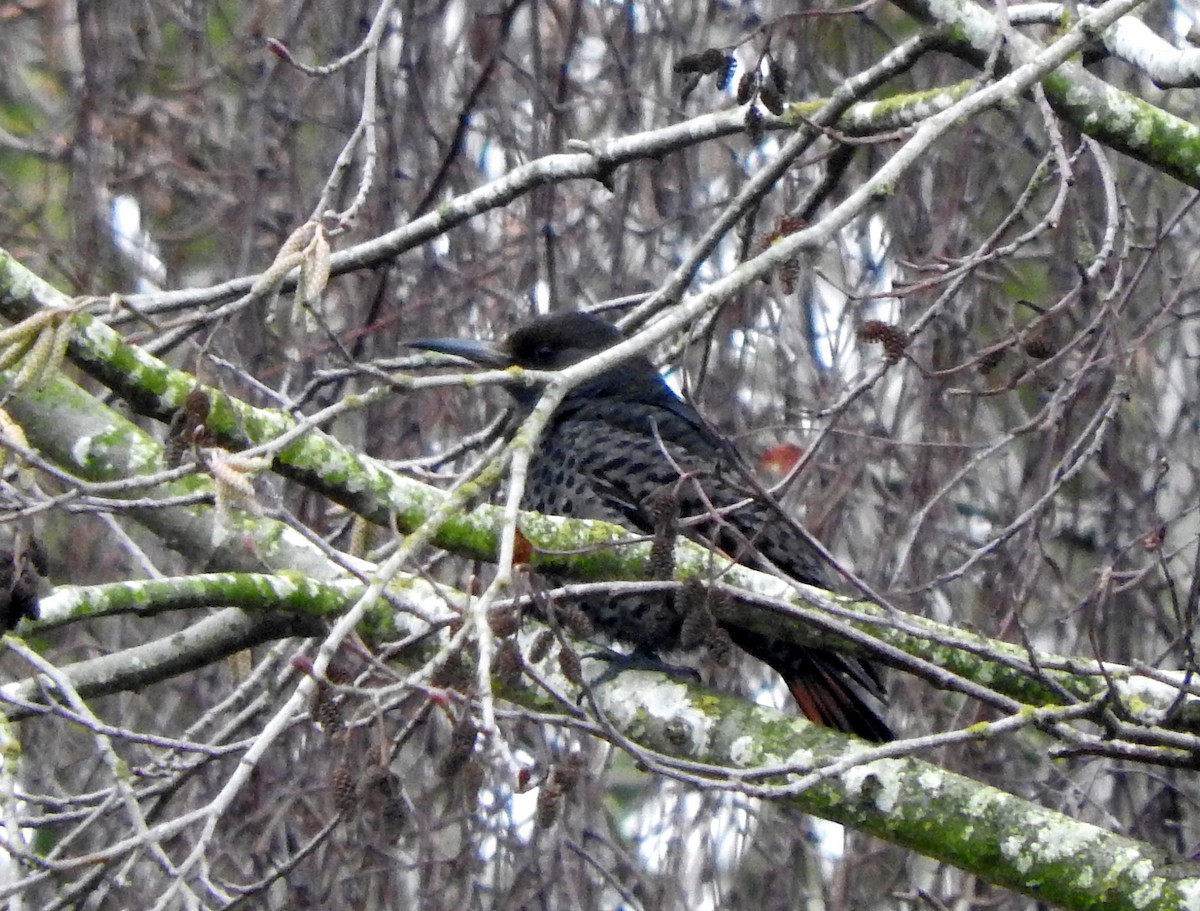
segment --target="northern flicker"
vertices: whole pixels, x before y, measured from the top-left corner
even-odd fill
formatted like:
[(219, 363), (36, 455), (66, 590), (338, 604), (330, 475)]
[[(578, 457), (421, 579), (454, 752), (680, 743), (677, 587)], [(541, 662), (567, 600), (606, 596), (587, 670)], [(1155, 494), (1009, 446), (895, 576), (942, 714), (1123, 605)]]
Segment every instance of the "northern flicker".
[[(635, 355), (573, 388), (554, 412), (534, 451), (521, 506), (540, 513), (606, 520), (651, 535), (661, 526), (664, 491), (680, 532), (749, 566), (773, 566), (799, 581), (829, 588), (829, 575), (821, 558), (774, 500), (748, 481), (748, 469), (731, 442), (709, 428), (694, 408), (674, 393), (648, 358)], [(877, 673), (867, 662), (823, 649), (805, 647), (739, 626), (723, 626), (735, 644), (780, 672), (806, 718), (878, 743), (892, 739), (893, 733), (868, 701), (885, 696)], [(539, 318), (520, 327), (500, 343), (453, 339), (424, 339), (408, 343), (411, 347), (451, 354), (486, 367), (553, 370), (574, 364), (621, 341), (617, 330), (594, 315), (576, 311)], [(652, 656), (680, 647), (685, 615), (663, 596), (625, 596), (592, 599), (581, 607), (601, 632)], [(537, 401), (539, 390), (514, 384), (509, 390), (518, 403), (518, 418)]]

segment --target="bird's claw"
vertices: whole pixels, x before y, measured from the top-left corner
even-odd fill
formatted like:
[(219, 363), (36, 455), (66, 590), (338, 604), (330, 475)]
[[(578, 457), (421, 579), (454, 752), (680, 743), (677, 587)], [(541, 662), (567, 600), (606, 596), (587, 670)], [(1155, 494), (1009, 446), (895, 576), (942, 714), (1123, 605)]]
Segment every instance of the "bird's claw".
[(653, 652), (638, 649), (625, 654), (608, 648), (602, 651), (591, 652), (584, 656), (606, 662), (608, 667), (591, 682), (591, 686), (598, 686), (611, 681), (621, 672), (627, 670), (647, 670), (697, 683), (701, 682), (700, 674), (693, 668), (669, 663)]

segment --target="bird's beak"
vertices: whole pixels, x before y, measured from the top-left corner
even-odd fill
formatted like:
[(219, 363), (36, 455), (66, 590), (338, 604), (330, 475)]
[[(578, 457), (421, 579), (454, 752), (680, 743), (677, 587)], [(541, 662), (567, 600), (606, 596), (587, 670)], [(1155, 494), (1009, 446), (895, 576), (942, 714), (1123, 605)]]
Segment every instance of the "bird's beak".
[(513, 365), (511, 357), (491, 343), (478, 340), (462, 339), (418, 339), (407, 342), (406, 347), (456, 356), (482, 366), (498, 369), (505, 369)]

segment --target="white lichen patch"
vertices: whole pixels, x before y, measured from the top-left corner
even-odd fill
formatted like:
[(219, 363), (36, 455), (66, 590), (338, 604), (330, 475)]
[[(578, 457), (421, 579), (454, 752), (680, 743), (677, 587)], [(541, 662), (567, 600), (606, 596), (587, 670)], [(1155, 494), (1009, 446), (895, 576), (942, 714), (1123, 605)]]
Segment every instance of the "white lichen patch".
[(1134, 848), (1127, 848), (1113, 862), (1106, 878), (1111, 881), (1120, 876), (1126, 876), (1142, 884), (1130, 893), (1131, 902), (1135, 908), (1145, 907), (1158, 899), (1161, 895), (1163, 884), (1161, 878), (1156, 875), (1154, 865), (1148, 858), (1142, 856)]
[[(1179, 689), (1165, 682), (1151, 679), (1147, 677), (1134, 675), (1125, 680), (1116, 680), (1115, 688), (1126, 708), (1142, 722), (1153, 725), (1161, 722), (1180, 694)], [(1186, 696), (1184, 702), (1193, 702), (1197, 698), (1193, 696)], [(1178, 678), (1181, 685), (1184, 678), (1184, 672), (1178, 672)]]
[(76, 611), (83, 602), (82, 590), (75, 586), (60, 586), (49, 595), (39, 600), (39, 613), (42, 618), (48, 620), (56, 620), (66, 618)]
[(359, 468), (356, 461), (346, 450), (336, 446), (329, 446), (323, 456), (323, 468), (328, 474), (339, 477), (344, 477), (344, 483), (348, 490), (354, 491), (356, 488), (348, 485), (357, 484), (357, 489), (363, 487), (359, 478)]
[(673, 731), (686, 734), (688, 742), (684, 750), (694, 756), (706, 750), (710, 741), (710, 728), (716, 721), (693, 706), (687, 686), (664, 679), (656, 674), (625, 670), (612, 682), (600, 688), (600, 696), (604, 709), (621, 728), (632, 724), (639, 713), (670, 725)]
[(928, 6), (929, 16), (935, 21), (952, 25), (961, 29), (968, 43), (977, 48), (993, 47), (998, 38), (998, 26), (994, 17), (975, 6), (963, 3), (958, 0), (932, 0)]
[(1184, 901), (1184, 907), (1189, 911), (1200, 911), (1200, 879), (1180, 880), (1177, 884), (1177, 889)]
[(148, 603), (149, 599), (150, 584), (150, 580), (132, 580), (123, 584), (125, 589), (136, 602), (141, 603)]
[(933, 796), (941, 790), (945, 780), (945, 776), (941, 770), (932, 768), (922, 770), (918, 777), (918, 783), (922, 790), (931, 796)]
[(127, 444), (127, 462), (133, 466), (141, 466), (148, 471), (152, 471), (157, 467), (161, 457), (162, 449), (159, 443), (149, 436), (132, 434), (122, 434), (122, 440)]
[(1074, 887), (1081, 889), (1104, 889), (1104, 880), (1113, 881), (1118, 877), (1130, 874), (1143, 881), (1143, 886), (1134, 894), (1142, 897), (1135, 900), (1135, 907), (1143, 907), (1161, 895), (1162, 882), (1156, 877), (1152, 862), (1131, 849), (1118, 856), (1106, 871), (1098, 871), (1091, 859), (1085, 862), (1087, 854), (1106, 833), (1086, 823), (1065, 820), (1046, 823), (1023, 834), (1012, 834), (1000, 842), (1001, 852), (1019, 873), (1026, 874), (1037, 865), (1068, 863), (1069, 868), (1074, 871)]
[(735, 766), (744, 768), (758, 766), (762, 761), (763, 753), (761, 745), (753, 736), (743, 735), (734, 739), (728, 749), (729, 761)]
[(1003, 856), (1011, 863), (1018, 873), (1025, 874), (1033, 867), (1033, 853), (1029, 849), (1026, 838), (1016, 835), (1011, 835), (1000, 841), (1000, 849)]
[(1040, 859), (1051, 862), (1078, 856), (1087, 848), (1094, 844), (1101, 833), (1090, 825), (1075, 822), (1063, 821), (1044, 826), (1037, 831), (1036, 836), (1029, 846)]
[(979, 789), (974, 792), (963, 807), (964, 814), (972, 818), (980, 818), (986, 815), (996, 805), (1004, 800), (1004, 796), (998, 792), (985, 789)]
[[(614, 680), (597, 688), (597, 697), (606, 713), (618, 728), (625, 729), (633, 722), (639, 709), (637, 691), (643, 687), (645, 676), (633, 671), (625, 671), (617, 676)], [(551, 662), (552, 658), (547, 658), (545, 662)], [(644, 679), (638, 680), (634, 679), (640, 677)]]
[(1134, 872), (1143, 881), (1141, 886), (1134, 890), (1130, 897), (1134, 908), (1144, 908), (1158, 901), (1162, 895), (1164, 884), (1161, 878), (1153, 875), (1153, 866), (1149, 860), (1142, 860), (1137, 866)]
[(877, 112), (880, 108), (879, 102), (871, 101), (864, 101), (855, 105), (851, 111), (852, 117), (846, 119), (856, 123), (869, 123), (874, 121), (877, 116)]
[[(761, 573), (756, 572), (748, 578), (753, 580), (754, 590), (767, 598), (782, 600), (790, 600), (796, 596), (794, 583)], [(706, 556), (706, 560), (710, 558)]]
[(82, 330), (82, 336), (86, 338), (102, 359), (112, 359), (116, 354), (120, 341), (119, 336), (110, 328), (98, 320), (87, 321)]
[(562, 525), (564, 521), (557, 517), (550, 517), (536, 512), (522, 517), (520, 525), (523, 533), (532, 541), (539, 542), (552, 537)]
[(85, 435), (76, 439), (71, 449), (71, 455), (74, 465), (81, 468), (86, 466), (91, 454), (94, 437)]
[(264, 580), (273, 598), (282, 601), (290, 598), (297, 592), (297, 585), (295, 581), (276, 574), (266, 576)]
[(914, 117), (927, 118), (951, 107), (958, 99), (953, 93), (942, 91), (923, 99), (917, 104), (912, 106)]
[(1104, 89), (1103, 106), (1110, 112), (1109, 123), (1120, 131), (1131, 133), (1140, 145), (1149, 139), (1149, 128), (1153, 123), (1146, 115), (1146, 110), (1134, 102), (1132, 98), (1114, 90)]
[(816, 761), (816, 757), (812, 750), (802, 748), (798, 748), (785, 758), (785, 763), (789, 766), (805, 771), (811, 770), (814, 766)]
[(865, 765), (852, 768), (846, 772), (843, 778), (848, 794), (861, 796), (870, 790), (875, 807), (882, 813), (891, 813), (898, 803), (906, 763), (900, 760), (890, 759), (880, 759)]

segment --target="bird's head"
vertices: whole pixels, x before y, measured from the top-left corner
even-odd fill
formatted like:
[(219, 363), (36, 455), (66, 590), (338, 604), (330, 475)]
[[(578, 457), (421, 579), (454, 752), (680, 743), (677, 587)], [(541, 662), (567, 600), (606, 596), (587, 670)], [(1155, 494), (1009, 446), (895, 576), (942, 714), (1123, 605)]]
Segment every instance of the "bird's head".
[(430, 338), (409, 341), (406, 346), (457, 356), (482, 366), (501, 369), (517, 366), (528, 369), (553, 370), (572, 365), (615, 344), (622, 338), (616, 329), (596, 316), (579, 310), (535, 319), (519, 327), (504, 339), (497, 342), (470, 339)]
[[(499, 342), (465, 339), (435, 338), (419, 339), (408, 342), (408, 347), (457, 356), (484, 367), (503, 369), (515, 366), (535, 370), (555, 370), (575, 364), (612, 346), (621, 340), (621, 335), (614, 327), (594, 315), (580, 311), (571, 311), (535, 319), (524, 324)], [(646, 357), (634, 356), (583, 383), (573, 394), (588, 396), (627, 392), (631, 383), (666, 389), (657, 371)], [(509, 391), (521, 401), (536, 396), (526, 387), (514, 387)]]

